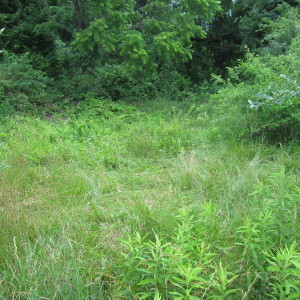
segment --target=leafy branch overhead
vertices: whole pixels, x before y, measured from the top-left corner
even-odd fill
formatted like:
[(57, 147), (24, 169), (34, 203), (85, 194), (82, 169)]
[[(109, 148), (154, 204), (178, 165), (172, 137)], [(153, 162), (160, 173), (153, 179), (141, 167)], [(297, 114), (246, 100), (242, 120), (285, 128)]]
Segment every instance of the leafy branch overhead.
[(180, 0), (174, 1), (168, 0), (160, 1), (156, 0), (148, 1), (129, 1), (104, 1), (96, 5), (97, 16), (85, 29), (78, 32), (73, 44), (82, 54), (101, 53), (105, 53), (120, 54), (129, 65), (142, 69), (145, 64), (155, 68), (159, 65), (169, 64), (178, 61), (186, 61), (192, 58), (192, 38), (197, 37), (204, 37), (206, 33), (205, 28), (215, 15), (220, 9), (219, 2), (214, 0), (192, 0), (194, 1)]

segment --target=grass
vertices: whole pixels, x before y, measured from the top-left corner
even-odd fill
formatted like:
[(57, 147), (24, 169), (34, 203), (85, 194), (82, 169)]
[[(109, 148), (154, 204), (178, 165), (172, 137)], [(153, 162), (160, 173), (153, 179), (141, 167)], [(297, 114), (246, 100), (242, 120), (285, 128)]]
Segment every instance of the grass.
[(134, 107), (121, 104), (104, 106), (96, 116), (93, 107), (77, 112), (65, 119), (57, 117), (48, 120), (31, 117), (18, 117), (2, 121), (0, 129), (0, 148), (1, 166), (9, 166), (0, 172), (0, 299), (236, 299), (286, 299), (288, 294), (294, 300), (299, 296), (299, 201), (300, 197), (299, 176), (300, 165), (299, 146), (289, 146), (278, 148), (266, 144), (227, 139), (196, 103), (189, 107), (181, 103), (165, 102), (160, 110), (158, 103), (145, 102)]

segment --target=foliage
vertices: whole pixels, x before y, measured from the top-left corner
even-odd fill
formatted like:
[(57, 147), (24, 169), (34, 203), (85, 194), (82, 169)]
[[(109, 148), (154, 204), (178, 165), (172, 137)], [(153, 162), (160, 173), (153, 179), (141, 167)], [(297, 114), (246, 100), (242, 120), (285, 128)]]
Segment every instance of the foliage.
[(300, 294), (300, 230), (299, 147), (300, 117), (299, 0), (280, 1), (182, 0), (110, 0), (44, 0), (40, 1), (2, 0), (0, 11), (1, 44), (0, 76), (0, 228), (0, 299), (120, 299), (298, 299)]
[(243, 57), (244, 53), (244, 47), (242, 43), (242, 37), (239, 28), (238, 17), (233, 17), (233, 13), (236, 5), (234, 1), (223, 0), (219, 2), (222, 9), (217, 12), (212, 22), (206, 29), (207, 34), (205, 38), (199, 38), (195, 37), (193, 40), (193, 59), (185, 64), (184, 72), (188, 75), (193, 82), (202, 85), (204, 80), (209, 79), (212, 73), (219, 74), (226, 78), (227, 74), (227, 68), (236, 64), (237, 59)]
[(273, 281), (271, 284), (272, 288), (271, 299), (282, 299), (286, 298), (291, 299), (295, 299), (299, 298), (300, 294), (300, 253), (297, 252), (296, 247), (296, 243), (293, 243), (290, 247), (286, 247), (278, 251), (275, 256), (270, 255), (269, 265), (268, 271), (272, 272), (271, 278)]
[(264, 51), (273, 55), (279, 55), (288, 52), (290, 46), (294, 38), (300, 35), (299, 30), (300, 30), (299, 21), (298, 22), (299, 16), (299, 7), (291, 8), (288, 4), (284, 3), (278, 7), (279, 12), (281, 13), (281, 17), (275, 21), (269, 20), (266, 26), (269, 32), (264, 38), (267, 45)]
[[(241, 136), (245, 135), (260, 136), (264, 136), (270, 141), (275, 143), (293, 140), (299, 138), (300, 121), (299, 116), (299, 74), (298, 70), (299, 62), (299, 57), (297, 47), (299, 43), (299, 34), (291, 39), (289, 48), (285, 53), (275, 56), (265, 53), (259, 57), (252, 54), (248, 54), (246, 60), (240, 62), (238, 66), (229, 70), (229, 80), (217, 95), (212, 96), (213, 101), (219, 102), (216, 109), (216, 113), (224, 116), (223, 122), (227, 122), (228, 132), (232, 130), (233, 135)], [(270, 41), (274, 41), (272, 37), (278, 33), (278, 28), (282, 28), (280, 24), (287, 21), (285, 14), (273, 24), (274, 32), (269, 34)], [(285, 12), (288, 14), (299, 14), (298, 8), (291, 8)], [(234, 115), (241, 120), (236, 129), (234, 123), (232, 116)], [(293, 18), (293, 27), (298, 28), (299, 24), (298, 18)]]
[(13, 111), (15, 109), (21, 111), (25, 111), (29, 112), (36, 109), (39, 106), (43, 106), (52, 101), (48, 92), (47, 93), (48, 86), (52, 81), (41, 71), (34, 69), (28, 54), (25, 54), (21, 56), (17, 56), (13, 54), (4, 53), (4, 57), (3, 62), (0, 62), (0, 72), (1, 76), (0, 81), (0, 101), (1, 109), (5, 112)]
[(278, 83), (271, 84), (266, 88), (259, 91), (253, 98), (248, 100), (250, 104), (250, 108), (259, 111), (258, 121), (260, 127), (256, 130), (266, 132), (272, 136), (278, 137), (283, 140), (297, 137), (300, 126), (300, 109), (299, 105), (300, 101), (300, 85), (296, 80), (292, 80), (284, 74), (280, 74), (287, 82), (282, 84), (278, 79)]
[(204, 114), (202, 102), (176, 102), (170, 99), (134, 102), (134, 106), (102, 99), (90, 98), (73, 106), (68, 115), (44, 118), (17, 116), (0, 120), (0, 141), (5, 143), (0, 148), (1, 165), (11, 166), (0, 173), (0, 224), (2, 229), (0, 237), (0, 298), (12, 298), (25, 297), (30, 299), (44, 297), (113, 299), (123, 297), (173, 298), (236, 299), (276, 298), (282, 289), (285, 296), (289, 293), (281, 283), (290, 286), (290, 296), (299, 289), (298, 259), (299, 247), (299, 173), (300, 167), (298, 146), (278, 148), (261, 143), (239, 143), (213, 139), (216, 121)]
[[(297, 30), (293, 24), (298, 14), (281, 17), (281, 25), (276, 23), (277, 16), (286, 14), (286, 5), (278, 6), (278, 1), (236, 1), (224, 0), (219, 3), (213, 0), (193, 1), (145, 1), (139, 0), (122, 3), (116, 0), (99, 3), (93, 0), (43, 1), (24, 2), (16, 0), (11, 3), (5, 2), (1, 8), (1, 28), (6, 27), (1, 40), (6, 50), (20, 55), (27, 53), (35, 69), (43, 72), (54, 81), (55, 91), (53, 98), (79, 101), (88, 96), (109, 98), (113, 100), (126, 99), (142, 99), (154, 97), (163, 93), (171, 95), (177, 94), (175, 98), (187, 99), (184, 93), (190, 93), (191, 83), (200, 84), (209, 79), (211, 72), (227, 77), (227, 66), (235, 66), (237, 59), (245, 55), (244, 45), (248, 45), (252, 49), (265, 45), (265, 51), (276, 53), (275, 44), (282, 45), (282, 37), (288, 39), (285, 49), (292, 40), (286, 36), (294, 37)], [(284, 31), (290, 35), (279, 33), (282, 27), (289, 28)]]
[(235, 18), (237, 18), (243, 44), (255, 51), (263, 45), (262, 41), (264, 36), (268, 32), (264, 25), (269, 21), (276, 20), (279, 15), (277, 8), (283, 2), (278, 0), (273, 1), (265, 0), (260, 1), (254, 0), (236, 0), (235, 3), (233, 13)]
[[(154, 241), (148, 236), (143, 237), (138, 233), (128, 237), (125, 243), (124, 258), (121, 262), (121, 294), (127, 297), (154, 298), (157, 293), (163, 298), (194, 299), (201, 297), (205, 299), (232, 299), (236, 298), (253, 299), (270, 296), (271, 299), (286, 298), (295, 299), (299, 298), (300, 280), (299, 260), (300, 254), (296, 251), (300, 248), (295, 241), (298, 235), (296, 227), (291, 231), (286, 228), (290, 228), (298, 222), (299, 216), (292, 213), (298, 204), (298, 195), (291, 193), (279, 209), (276, 198), (264, 203), (262, 212), (245, 220), (243, 225), (237, 228), (235, 247), (230, 244), (230, 237), (223, 237), (221, 228), (210, 244), (204, 235), (198, 233), (208, 230), (209, 224), (201, 219), (206, 218), (216, 209), (211, 205), (207, 206), (203, 205), (200, 217), (196, 217), (188, 211), (181, 211), (173, 230), (171, 234), (166, 233), (159, 236), (154, 231)], [(283, 178), (284, 174), (272, 174), (271, 182), (276, 184), (279, 182), (274, 178)], [(285, 246), (285, 250), (277, 249), (284, 239), (291, 247)], [(261, 187), (252, 194), (260, 193)], [(284, 212), (288, 215), (282, 219)], [(223, 253), (226, 249), (234, 253), (227, 252)], [(221, 221), (217, 219), (213, 220), (217, 223)], [(232, 262), (225, 266), (228, 261)]]
[(74, 42), (79, 51), (86, 55), (90, 55), (101, 51), (103, 56), (107, 53), (119, 53), (119, 59), (123, 57), (129, 68), (133, 68), (150, 74), (157, 68), (166, 64), (169, 65), (177, 61), (185, 61), (191, 58), (191, 38), (196, 35), (204, 36), (205, 32), (201, 23), (209, 22), (219, 8), (217, 1), (211, 0), (203, 1), (180, 1), (176, 2), (166, 1), (151, 1), (138, 4), (138, 1), (131, 1), (125, 4), (121, 4), (116, 1), (111, 1), (98, 5), (97, 9), (99, 14), (98, 18), (91, 22), (87, 28), (83, 31), (78, 33)]
[(155, 78), (151, 80), (145, 80), (145, 78), (136, 76), (136, 72), (129, 71), (125, 65), (111, 64), (104, 64), (106, 65), (94, 69), (90, 74), (86, 73), (86, 74), (79, 75), (74, 79), (73, 86), (74, 91), (73, 94), (76, 99), (83, 99), (85, 96), (90, 97), (103, 97), (113, 101), (124, 100), (136, 100), (149, 98), (156, 93)]
[(127, 106), (120, 102), (113, 102), (109, 100), (98, 98), (88, 98), (83, 101), (77, 104), (74, 110), (74, 115), (78, 118), (82, 118), (82, 117), (86, 118), (95, 117), (109, 118), (118, 115), (120, 118), (133, 119), (136, 117), (136, 109), (133, 107)]
[[(108, 1), (101, 3), (92, 0), (84, 1), (78, 0), (58, 1), (54, 2), (46, 0), (26, 3), (17, 0), (10, 6), (6, 2), (1, 9), (1, 20), (0, 27), (6, 28), (1, 40), (6, 50), (18, 54), (28, 53), (35, 69), (43, 71), (53, 80), (57, 91), (66, 98), (78, 100), (84, 99), (86, 93), (91, 94), (95, 97), (103, 97), (115, 100), (130, 98), (138, 99), (153, 96), (161, 87), (157, 87), (162, 79), (166, 83), (168, 70), (172, 73), (183, 74), (182, 78), (186, 78), (183, 63), (191, 59), (194, 51), (192, 47), (194, 37), (205, 38), (207, 25), (213, 18), (219, 7), (219, 2), (214, 0), (192, 1), (131, 1), (124, 3), (117, 1)], [(163, 90), (168, 89), (168, 85), (164, 85)], [(170, 88), (169, 93), (174, 93)], [(177, 85), (174, 81), (173, 87)]]
[(129, 284), (127, 293), (127, 297), (138, 296), (142, 298), (154, 298), (156, 293), (163, 298), (175, 297), (179, 299), (195, 299), (203, 293), (207, 287), (207, 283), (209, 279), (207, 275), (212, 268), (212, 258), (215, 254), (210, 251), (210, 247), (203, 244), (193, 243), (189, 242), (193, 236), (191, 231), (193, 227), (192, 222), (192, 218), (184, 219), (177, 224), (177, 229), (169, 240), (162, 242), (159, 236), (155, 235), (155, 241), (144, 241), (138, 233), (133, 238), (129, 237), (125, 243), (126, 249), (129, 253), (124, 253), (124, 265), (121, 267), (126, 269), (122, 279), (124, 286)]

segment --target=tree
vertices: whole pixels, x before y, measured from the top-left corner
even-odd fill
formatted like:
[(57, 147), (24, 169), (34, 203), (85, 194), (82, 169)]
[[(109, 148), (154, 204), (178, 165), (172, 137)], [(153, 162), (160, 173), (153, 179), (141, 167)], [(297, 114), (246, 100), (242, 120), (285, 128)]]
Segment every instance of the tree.
[(282, 0), (236, 0), (234, 5), (233, 16), (237, 21), (242, 39), (242, 43), (248, 47), (252, 50), (256, 50), (262, 46), (263, 38), (266, 33), (265, 29), (263, 25), (269, 20), (274, 20), (280, 16), (279, 12), (277, 10), (278, 5), (282, 3)]
[(192, 38), (196, 36), (200, 37), (204, 37), (206, 33), (205, 28), (219, 9), (218, 1), (212, 0), (153, 0), (123, 1), (117, 0), (96, 2), (90, 1), (90, 5), (94, 5), (97, 12), (97, 17), (88, 24), (87, 28), (78, 32), (75, 39), (74, 44), (83, 56), (98, 57), (116, 59), (120, 63), (125, 63), (131, 68), (151, 72), (158, 70), (164, 66), (186, 61), (192, 58)]
[(197, 37), (193, 38), (193, 48), (194, 52), (193, 59), (186, 64), (186, 71), (194, 83), (201, 83), (204, 79), (209, 79), (212, 73), (220, 74), (226, 77), (227, 71), (227, 67), (233, 66), (236, 63), (237, 59), (243, 57), (243, 51), (242, 40), (237, 20), (233, 16), (234, 9), (235, 5), (233, 0), (222, 0), (220, 3), (222, 9), (217, 12), (211, 23), (206, 27), (207, 35), (203, 38)]
[[(284, 25), (279, 23), (277, 26), (282, 26), (280, 38), (277, 31), (276, 36), (268, 35), (273, 25), (276, 21), (283, 13), (281, 3), (288, 5), (287, 2), (293, 6), (299, 5), (299, 0), (290, 0), (286, 1), (278, 0), (221, 0), (221, 4), (222, 10), (217, 12), (210, 25), (206, 27), (207, 32), (206, 37), (202, 38), (197, 37), (193, 38), (194, 43), (193, 48), (194, 52), (193, 59), (186, 64), (186, 72), (194, 83), (201, 83), (204, 79), (208, 79), (211, 73), (216, 73), (226, 77), (228, 74), (228, 67), (232, 67), (236, 65), (237, 61), (245, 56), (247, 48), (255, 52), (261, 52), (261, 49), (268, 45), (267, 51), (280, 51), (287, 48), (288, 42), (295, 33), (295, 28), (293, 28), (293, 15), (286, 20)], [(270, 39), (272, 39), (272, 50), (270, 46)]]

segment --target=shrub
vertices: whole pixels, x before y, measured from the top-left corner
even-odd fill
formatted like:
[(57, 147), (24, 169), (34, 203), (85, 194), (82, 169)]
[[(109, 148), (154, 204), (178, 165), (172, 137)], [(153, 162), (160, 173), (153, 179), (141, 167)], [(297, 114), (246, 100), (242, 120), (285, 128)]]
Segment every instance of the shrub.
[(222, 121), (219, 126), (223, 135), (232, 135), (239, 137), (247, 135), (254, 137), (265, 137), (269, 142), (277, 143), (291, 141), (299, 138), (300, 126), (300, 89), (299, 74), (298, 70), (300, 62), (296, 49), (299, 42), (299, 36), (293, 40), (288, 53), (277, 56), (265, 55), (260, 57), (248, 54), (246, 60), (241, 62), (239, 66), (229, 70), (230, 77), (223, 87), (218, 93), (211, 96), (212, 105), (214, 105), (214, 111), (216, 116)]
[(262, 50), (273, 55), (278, 55), (283, 54), (287, 52), (291, 43), (292, 43), (293, 39), (299, 35), (300, 28), (299, 23), (299, 7), (291, 8), (287, 3), (283, 2), (278, 8), (279, 12), (280, 12), (282, 17), (277, 20), (273, 21), (268, 19), (268, 25), (266, 25), (269, 29), (270, 33), (265, 36), (265, 40), (267, 44), (266, 48)]
[(137, 99), (150, 97), (153, 92), (155, 92), (155, 87), (152, 81), (141, 74), (137, 74), (124, 65), (105, 64), (104, 66), (100, 66), (96, 68), (90, 73), (79, 75), (74, 79), (75, 91), (75, 98), (82, 98), (82, 95), (98, 98), (104, 97), (102, 98), (110, 99), (114, 101), (128, 99)]
[(293, 80), (283, 73), (279, 75), (286, 80), (286, 82), (280, 83), (279, 81), (271, 84), (266, 88), (261, 89), (253, 98), (248, 100), (250, 108), (254, 110), (253, 114), (257, 113), (257, 121), (256, 128), (252, 128), (254, 133), (265, 133), (271, 139), (280, 139), (280, 141), (290, 140), (297, 137), (300, 129), (300, 84), (295, 80)]
[(3, 112), (13, 112), (14, 110), (23, 111), (30, 111), (35, 110), (40, 106), (45, 106), (51, 99), (46, 91), (51, 80), (41, 71), (34, 69), (29, 58), (29, 54), (19, 55), (20, 56), (5, 52), (4, 55), (3, 60), (0, 64), (0, 107)]
[(113, 117), (117, 115), (121, 118), (129, 119), (133, 119), (137, 116), (136, 107), (126, 105), (121, 102), (113, 102), (104, 98), (86, 97), (86, 99), (80, 102), (76, 105), (74, 113), (76, 118), (82, 116), (91, 118), (92, 117), (101, 117), (107, 119)]

